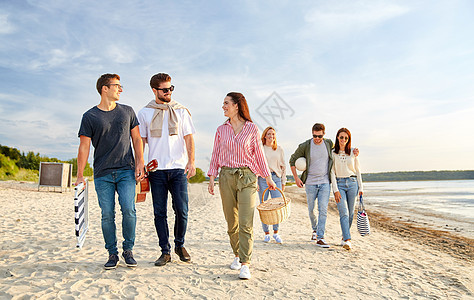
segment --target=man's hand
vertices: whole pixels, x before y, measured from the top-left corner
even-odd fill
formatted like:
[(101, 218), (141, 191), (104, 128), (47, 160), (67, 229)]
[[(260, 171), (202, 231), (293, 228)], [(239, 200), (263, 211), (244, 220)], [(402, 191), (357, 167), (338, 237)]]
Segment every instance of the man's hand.
[(137, 182), (141, 182), (145, 177), (146, 171), (145, 172), (145, 167), (143, 161), (141, 162), (136, 162), (135, 173), (136, 180)]
[(85, 179), (84, 176), (79, 176), (81, 177), (77, 177), (77, 179), (74, 185), (77, 186), (81, 183), (85, 183)]
[(188, 162), (185, 169), (185, 175), (187, 172), (187, 176), (186, 176), (188, 180), (192, 177), (195, 176), (196, 172), (195, 166), (193, 162), (188, 161)]
[(339, 203), (341, 198), (342, 198), (342, 197), (339, 191), (338, 191), (334, 193), (334, 196), (336, 203)]
[(304, 184), (303, 183), (299, 177), (298, 176), (296, 171), (296, 167), (295, 166), (291, 166), (291, 171), (293, 176), (295, 180), (296, 185), (300, 188), (302, 188)]
[(357, 157), (359, 154), (359, 149), (357, 148), (356, 147), (353, 151), (355, 157)]
[(304, 185), (301, 179), (297, 176), (295, 177), (295, 181), (296, 185), (300, 188), (303, 188)]

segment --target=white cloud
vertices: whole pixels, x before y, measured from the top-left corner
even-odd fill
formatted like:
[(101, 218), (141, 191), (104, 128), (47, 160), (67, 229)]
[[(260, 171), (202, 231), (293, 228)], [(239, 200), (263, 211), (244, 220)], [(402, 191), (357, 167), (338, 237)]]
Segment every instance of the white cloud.
[(311, 25), (310, 31), (317, 34), (340, 35), (345, 35), (370, 28), (386, 21), (402, 15), (410, 11), (408, 7), (401, 6), (389, 1), (358, 1), (344, 0), (342, 1), (329, 1), (313, 9), (306, 14), (304, 18), (307, 23)]
[(0, 34), (10, 34), (14, 32), (15, 32), (15, 27), (9, 20), (9, 16), (7, 15), (1, 15), (0, 13)]
[(134, 62), (135, 58), (135, 54), (134, 50), (130, 47), (129, 46), (119, 45), (115, 44), (108, 47), (106, 53), (114, 62), (119, 63), (130, 63)]

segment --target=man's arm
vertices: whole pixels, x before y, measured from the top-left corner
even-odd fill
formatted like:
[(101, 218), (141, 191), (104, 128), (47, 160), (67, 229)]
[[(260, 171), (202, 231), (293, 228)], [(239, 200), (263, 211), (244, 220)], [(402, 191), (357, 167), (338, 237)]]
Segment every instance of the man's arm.
[(299, 188), (302, 188), (304, 185), (302, 181), (298, 176), (296, 171), (296, 167), (295, 166), (291, 166), (290, 168), (296, 184)]
[(131, 137), (134, 150), (135, 154), (135, 172), (136, 180), (139, 181), (143, 180), (144, 176), (145, 176), (144, 165), (144, 158), (143, 153), (144, 147), (142, 143), (142, 139), (139, 132), (139, 128), (140, 127), (136, 126), (131, 130)]
[(184, 136), (188, 158), (188, 162), (186, 166), (185, 173), (187, 172), (187, 179), (188, 179), (196, 174), (195, 163), (195, 148), (193, 136), (192, 134), (187, 134), (189, 135)]
[(300, 144), (293, 154), (290, 156), (289, 163), (290, 167), (295, 165), (296, 160), (301, 157), (305, 157), (305, 144), (303, 143), (301, 144)]
[(76, 186), (81, 183), (85, 181), (83, 174), (88, 158), (90, 150), (90, 148), (91, 138), (81, 135), (80, 138), (80, 143), (78, 151), (77, 162), (77, 179), (75, 183)]
[(294, 178), (295, 182), (298, 187), (302, 188), (304, 185), (302, 181), (298, 176), (296, 170), (295, 163), (297, 159), (301, 157), (305, 157), (305, 143), (301, 143), (295, 151), (291, 156), (289, 161), (290, 167), (290, 169)]

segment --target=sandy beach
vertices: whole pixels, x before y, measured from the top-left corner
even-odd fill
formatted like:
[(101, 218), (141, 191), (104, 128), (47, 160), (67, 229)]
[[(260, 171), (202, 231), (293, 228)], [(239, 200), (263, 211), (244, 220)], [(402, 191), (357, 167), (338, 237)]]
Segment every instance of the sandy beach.
[[(238, 279), (238, 271), (231, 270), (229, 266), (233, 258), (227, 234), (219, 196), (209, 196), (205, 184), (189, 184), (190, 211), (185, 245), (192, 257), (192, 263), (182, 263), (173, 252), (172, 262), (163, 267), (153, 266), (160, 253), (153, 221), (151, 194), (145, 202), (137, 204), (137, 234), (134, 252), (139, 267), (129, 269), (123, 263), (115, 270), (103, 270), (107, 257), (100, 226), (100, 212), (93, 186), (89, 191), (90, 227), (83, 249), (75, 248), (73, 191), (61, 193), (38, 190), (34, 183), (0, 182), (0, 299), (160, 299), (172, 297), (178, 299), (322, 299), (328, 297), (339, 299), (474, 299), (473, 239), (397, 222), (382, 214), (369, 212), (373, 232), (368, 237), (361, 237), (352, 226), (353, 250), (348, 251), (339, 246), (341, 233), (338, 216), (333, 206), (330, 210), (326, 230), (326, 240), (332, 247), (328, 249), (320, 249), (310, 240), (311, 232), (304, 195), (295, 191), (296, 187), (289, 187), (285, 193), (292, 201), (292, 212), (290, 218), (280, 226), (284, 244), (264, 243), (258, 213), (255, 214), (255, 242), (251, 268), (252, 278), (246, 281)], [(120, 214), (119, 209), (117, 215), (119, 248), (121, 247)], [(169, 204), (169, 222), (172, 229), (174, 217)]]

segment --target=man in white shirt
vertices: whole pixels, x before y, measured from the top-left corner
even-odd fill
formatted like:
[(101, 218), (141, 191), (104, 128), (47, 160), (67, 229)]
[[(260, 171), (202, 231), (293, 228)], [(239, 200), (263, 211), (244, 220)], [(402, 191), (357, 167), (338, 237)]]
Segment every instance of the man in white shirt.
[(159, 73), (151, 77), (150, 85), (156, 98), (151, 101), (138, 113), (139, 127), (144, 147), (147, 142), (149, 148), (148, 161), (155, 159), (158, 161), (158, 170), (150, 173), (149, 177), (154, 209), (154, 221), (162, 254), (155, 262), (155, 266), (162, 266), (171, 261), (171, 247), (169, 241), (169, 232), (167, 218), (167, 209), (168, 191), (172, 196), (172, 206), (175, 213), (174, 238), (175, 250), (181, 261), (187, 262), (191, 260), (190, 256), (184, 247), (188, 213), (188, 202), (187, 179), (195, 175), (195, 163), (193, 135), (195, 131), (190, 113), (187, 108), (170, 98), (174, 87), (171, 83), (171, 77), (164, 73)]

